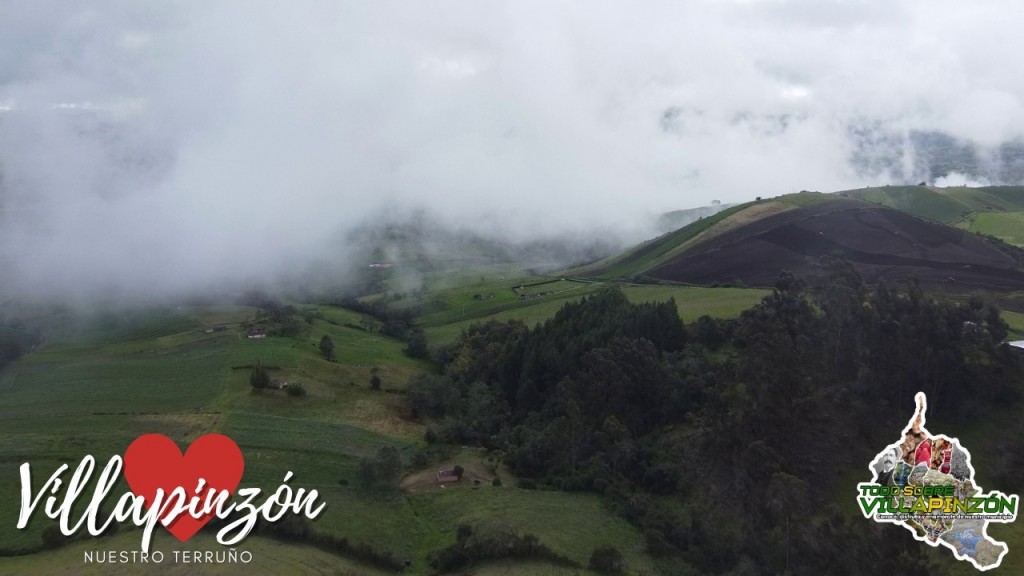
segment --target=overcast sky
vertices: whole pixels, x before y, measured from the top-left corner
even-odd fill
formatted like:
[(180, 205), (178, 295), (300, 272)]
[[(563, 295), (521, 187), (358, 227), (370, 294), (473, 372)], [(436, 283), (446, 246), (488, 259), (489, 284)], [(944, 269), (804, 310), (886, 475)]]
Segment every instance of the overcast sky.
[(900, 134), (913, 130), (939, 130), (986, 146), (1017, 138), (1024, 132), (1023, 83), (1017, 47), (1024, 4), (1017, 2), (763, 0), (515, 2), (151, 1), (0, 0), (0, 282), (23, 291), (121, 288), (174, 290), (300, 268), (310, 257), (343, 259), (343, 232), (383, 206), (426, 207), (447, 220), (476, 229), (526, 236), (564, 229), (640, 238), (644, 218), (663, 211), (809, 189), (825, 191), (890, 182), (889, 174), (858, 171), (851, 164), (851, 128), (869, 126)]

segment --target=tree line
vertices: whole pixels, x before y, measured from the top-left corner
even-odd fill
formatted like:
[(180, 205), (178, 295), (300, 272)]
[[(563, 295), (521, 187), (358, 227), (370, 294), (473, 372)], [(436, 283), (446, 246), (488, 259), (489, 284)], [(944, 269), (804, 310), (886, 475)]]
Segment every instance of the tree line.
[[(673, 303), (630, 303), (619, 290), (609, 289), (564, 306), (553, 318), (532, 328), (515, 321), (471, 325), (457, 343), (438, 352), (441, 373), (417, 376), (407, 393), (414, 413), (429, 422), (428, 441), (483, 445), (500, 454), (516, 474), (545, 488), (597, 492), (644, 534), (649, 552), (693, 574), (876, 573), (882, 569), (905, 574), (942, 573), (932, 556), (906, 533), (844, 514), (835, 499), (852, 470), (864, 470), (875, 453), (898, 435), (913, 409), (914, 392), (928, 392), (931, 415), (967, 425), (993, 407), (1019, 404), (1023, 386), (1021, 358), (1002, 343), (1008, 331), (996, 308), (976, 297), (962, 302), (936, 300), (924, 294), (917, 284), (866, 286), (851, 264), (838, 255), (822, 258), (822, 277), (810, 283), (785, 272), (762, 302), (732, 321), (704, 317), (685, 327)], [(1021, 488), (1022, 458), (1005, 457), (993, 471), (1005, 492)]]

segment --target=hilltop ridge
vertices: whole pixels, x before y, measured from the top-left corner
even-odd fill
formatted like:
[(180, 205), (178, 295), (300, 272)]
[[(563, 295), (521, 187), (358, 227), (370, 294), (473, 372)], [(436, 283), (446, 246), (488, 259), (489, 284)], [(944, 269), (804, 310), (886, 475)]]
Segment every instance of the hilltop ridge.
[(982, 189), (934, 189), (921, 186), (873, 188), (833, 193), (802, 192), (738, 205), (641, 244), (621, 254), (579, 269), (579, 274), (604, 278), (629, 278), (642, 282), (668, 282), (707, 285), (771, 286), (783, 268), (811, 278), (819, 272), (819, 257), (837, 252), (849, 259), (867, 282), (916, 280), (937, 291), (965, 293), (975, 291), (1010, 293), (1024, 290), (1024, 251), (998, 237), (972, 233), (971, 226), (991, 216), (1012, 219), (1024, 205), (1024, 188), (995, 187)]

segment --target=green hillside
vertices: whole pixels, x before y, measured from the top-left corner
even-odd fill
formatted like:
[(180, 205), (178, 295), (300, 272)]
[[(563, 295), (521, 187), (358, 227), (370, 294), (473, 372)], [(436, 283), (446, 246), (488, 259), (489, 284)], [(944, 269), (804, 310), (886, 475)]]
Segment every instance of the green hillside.
[(703, 218), (679, 229), (645, 242), (619, 255), (580, 268), (573, 271), (585, 276), (598, 276), (602, 278), (625, 278), (641, 274), (645, 271), (678, 255), (700, 238), (701, 234), (711, 231), (721, 229), (726, 222), (740, 222), (748, 218), (755, 218), (755, 213), (763, 211), (780, 211), (795, 208), (796, 204), (766, 202), (768, 203), (752, 202), (731, 207), (707, 218)]
[(628, 279), (646, 275), (648, 271), (673, 260), (691, 248), (720, 235), (773, 215), (840, 200), (844, 200), (832, 195), (815, 192), (802, 192), (736, 205), (710, 216), (702, 218), (683, 227), (642, 243), (620, 254), (568, 271), (574, 274), (605, 279)]
[[(104, 461), (143, 433), (168, 434), (183, 448), (200, 435), (221, 431), (238, 442), (247, 460), (242, 485), (274, 490), (288, 469), (296, 473), (291, 485), (317, 489), (329, 512), (309, 525), (321, 537), (338, 539), (411, 564), (406, 573), (428, 574), (430, 555), (456, 543), (456, 527), (465, 524), (480, 530), (530, 534), (564, 560), (553, 563), (539, 559), (505, 560), (479, 565), (470, 574), (597, 574), (586, 569), (592, 550), (608, 543), (620, 550), (628, 574), (675, 574), (682, 565), (648, 554), (649, 537), (594, 493), (528, 489), (492, 455), (474, 448), (426, 448), (423, 422), (409, 418), (404, 389), (415, 374), (437, 370), (431, 363), (407, 357), (404, 343), (375, 331), (381, 320), (338, 306), (295, 303), (295, 317), (306, 319), (295, 334), (246, 339), (247, 326), (266, 321), (265, 311), (252, 306), (223, 305), (115, 313), (68, 320), (51, 331), (45, 345), (0, 372), (0, 467), (9, 472), (0, 477), (0, 573), (53, 573), (80, 566), (83, 549), (131, 548), (140, 532), (128, 527), (106, 540), (85, 539), (45, 553), (40, 550), (43, 529), (51, 522), (38, 517), (26, 530), (15, 530), (20, 488), (16, 468), (29, 461), (37, 477), (91, 453)], [(563, 304), (594, 294), (609, 284), (517, 275), (504, 271), (469, 275), (415, 297), (407, 296), (392, 302), (397, 310), (434, 304), (416, 320), (424, 324), (431, 346), (453, 341), (471, 322), (516, 318), (531, 324), (551, 318)], [(758, 289), (618, 284), (625, 297), (633, 303), (675, 301), (676, 311), (688, 323), (704, 315), (733, 319), (768, 293)], [(252, 552), (262, 568), (297, 574), (385, 574), (351, 555), (259, 536), (239, 547)], [(382, 448), (396, 448), (404, 472), (400, 490), (380, 491), (361, 485), (361, 466)], [(307, 395), (295, 398), (282, 391), (252, 392), (248, 367), (257, 360), (271, 367), (274, 378), (301, 384)], [(464, 465), (467, 481), (442, 489), (432, 478), (437, 468)], [(337, 362), (324, 360), (316, 345), (323, 334), (335, 341)], [(132, 574), (132, 566), (84, 567), (77, 573)], [(183, 547), (160, 533), (155, 542), (166, 552)], [(207, 534), (189, 542), (197, 549), (217, 549)], [(368, 383), (374, 373), (383, 379), (382, 390), (373, 390)], [(797, 198), (806, 205), (818, 205), (819, 197), (805, 194)], [(238, 566), (223, 566), (214, 573), (244, 573)], [(189, 573), (179, 565), (165, 573)], [(683, 514), (669, 499), (664, 507)]]
[(949, 224), (956, 222), (975, 212), (1000, 212), (1024, 210), (1024, 187), (1007, 186), (974, 188), (962, 187), (941, 188), (920, 186), (885, 186), (843, 191), (836, 194), (861, 199), (914, 214), (926, 218)]
[(837, 194), (861, 199), (974, 232), (996, 237), (1010, 244), (1024, 246), (1024, 235), (1021, 231), (1021, 225), (1024, 221), (1024, 186), (997, 186), (973, 188), (963, 187), (940, 188), (919, 186), (887, 186), (844, 191)]
[(801, 192), (739, 205), (643, 243), (616, 256), (568, 271), (585, 277), (610, 281), (715, 287), (722, 286), (771, 287), (783, 269), (813, 280), (820, 274), (820, 258), (835, 253), (845, 254), (870, 285), (884, 280), (901, 284), (915, 278), (925, 287), (958, 297), (968, 297), (974, 293), (986, 293), (1011, 310), (1024, 311), (1024, 268), (1024, 255), (1006, 244), (1023, 243), (1024, 187), (959, 188), (936, 189), (919, 186), (891, 186), (831, 193)]
[(1024, 187), (1003, 186), (976, 188), (939, 188), (920, 186), (884, 186), (828, 193), (802, 192), (737, 205), (642, 243), (617, 255), (568, 271), (573, 274), (610, 279), (644, 276), (651, 270), (672, 261), (695, 246), (717, 236), (769, 216), (791, 210), (798, 210), (838, 201), (859, 201), (895, 209), (919, 217), (978, 233), (996, 237), (1008, 243), (1024, 246)]
[[(519, 320), (531, 326), (552, 317), (565, 303), (576, 301), (584, 295), (592, 294), (608, 284), (594, 284), (551, 296), (526, 302), (515, 301), (519, 306), (507, 306), (497, 302), (490, 307), (481, 306), (468, 295), (457, 293), (450, 295), (451, 309), (458, 310), (461, 302), (465, 302), (468, 312), (457, 312), (447, 321), (440, 321), (430, 315), (424, 317), (425, 331), (430, 342), (436, 344), (447, 344), (455, 341), (466, 328), (473, 324), (493, 320), (502, 321)], [(718, 318), (734, 318), (768, 294), (769, 290), (750, 288), (713, 288), (670, 285), (613, 284), (621, 287), (627, 298), (633, 302), (663, 301), (673, 298), (681, 318), (687, 322), (694, 322), (699, 316), (708, 315)]]
[(1007, 243), (1019, 246), (1024, 246), (1024, 211), (1014, 211), (1012, 212), (987, 212), (974, 214), (967, 218), (961, 226), (972, 232), (993, 236)]
[[(261, 306), (232, 304), (151, 308), (79, 316), (57, 309), (15, 335), (21, 338), (40, 326), (43, 344), (0, 371), (0, 491), (0, 573), (51, 573), (79, 567), (83, 541), (43, 552), (43, 531), (51, 522), (39, 517), (25, 530), (15, 529), (20, 502), (19, 464), (30, 461), (37, 482), (65, 462), (73, 464), (89, 453), (104, 461), (143, 433), (166, 433), (183, 448), (203, 434), (220, 431), (237, 441), (247, 460), (242, 485), (275, 490), (286, 471), (294, 471), (293, 486), (317, 489), (329, 512), (308, 526), (320, 543), (315, 548), (258, 536), (245, 546), (275, 570), (292, 573), (377, 574), (365, 560), (367, 549), (386, 562), (410, 564), (404, 573), (427, 574), (432, 556), (457, 544), (460, 524), (487, 533), (534, 536), (555, 557), (505, 559), (476, 566), (469, 574), (597, 574), (586, 569), (593, 549), (611, 543), (620, 551), (628, 574), (675, 574), (687, 568), (683, 562), (649, 553), (662, 536), (637, 527), (657, 519), (633, 517), (627, 508), (609, 506), (608, 494), (590, 490), (570, 491), (522, 483), (502, 453), (482, 451), (471, 441), (427, 444), (428, 427), (447, 425), (411, 411), (418, 374), (440, 374), (448, 365), (407, 355), (408, 341), (388, 336), (389, 323), (405, 317), (434, 350), (458, 340), (472, 325), (493, 320), (520, 320), (532, 327), (554, 317), (567, 303), (576, 305), (614, 285), (629, 304), (672, 301), (690, 336), (717, 347), (731, 332), (730, 323), (698, 318), (734, 319), (771, 292), (765, 288), (711, 287), (671, 281), (639, 284), (622, 280), (638, 277), (647, 283), (656, 271), (709, 244), (732, 247), (766, 231), (765, 219), (808, 225), (818, 216), (880, 210), (866, 199), (804, 192), (733, 207), (646, 243), (615, 258), (563, 274), (543, 277), (510, 265), (441, 270), (425, 276), (419, 287), (409, 288), (392, 270), (377, 273), (385, 290), (342, 305), (296, 302)], [(998, 189), (987, 191), (960, 190), (931, 206), (927, 191), (895, 191), (874, 198), (950, 213), (948, 202), (1005, 207), (1005, 211), (978, 212), (972, 222), (1013, 237), (1014, 191)], [(715, 383), (714, 364), (734, 361), (735, 351), (724, 347), (699, 360), (693, 356), (678, 364), (679, 370), (707, 370), (701, 394), (733, 394)], [(398, 454), (400, 477), (384, 488), (365, 483), (365, 470), (384, 450)], [(248, 378), (256, 362), (268, 367), (272, 378), (301, 386), (306, 395), (292, 396), (284, 390), (253, 391)], [(642, 508), (687, 517), (694, 509), (667, 498)], [(437, 469), (464, 466), (466, 480), (446, 487), (436, 483)], [(127, 527), (97, 546), (129, 548), (139, 531)], [(681, 448), (689, 441), (680, 429), (669, 429), (663, 441)], [(736, 536), (739, 526), (727, 523), (707, 533), (727, 539)], [(334, 343), (335, 362), (323, 358), (318, 346), (325, 335)], [(271, 334), (259, 340), (246, 337), (250, 326), (266, 327)], [(840, 227), (826, 227), (819, 236), (835, 241)], [(1011, 327), (1021, 330), (1020, 314), (1008, 314)], [(194, 543), (200, 550), (214, 546), (205, 536)], [(348, 548), (337, 550), (323, 544), (343, 540)], [(645, 472), (638, 475), (646, 483), (657, 477)], [(241, 573), (234, 566), (218, 573)], [(560, 339), (544, 348), (556, 351)], [(116, 566), (109, 573), (131, 573)]]
[[(153, 432), (169, 435), (184, 449), (193, 439), (210, 432), (223, 432), (238, 442), (247, 460), (242, 485), (275, 490), (287, 470), (296, 472), (291, 485), (317, 489), (330, 512), (311, 524), (316, 532), (413, 562), (411, 573), (426, 573), (429, 554), (454, 542), (456, 525), (498, 522), (519, 533), (535, 535), (555, 552), (584, 568), (594, 547), (614, 542), (633, 571), (654, 574), (659, 571), (644, 551), (642, 533), (604, 507), (598, 495), (517, 489), (515, 477), (472, 452), (422, 456), (424, 425), (408, 419), (402, 390), (412, 375), (433, 369), (430, 364), (404, 355), (405, 343), (367, 329), (377, 321), (352, 310), (326, 305), (299, 305), (297, 313), (310, 318), (297, 335), (246, 339), (246, 327), (260, 317), (259, 308), (239, 306), (202, 307), (114, 313), (68, 323), (54, 333), (45, 346), (0, 372), (0, 467), (9, 472), (0, 477), (0, 555), (38, 550), (47, 520), (38, 517), (26, 530), (16, 530), (20, 488), (16, 467), (27, 460), (39, 476), (93, 453), (101, 462), (123, 451), (136, 436)], [(410, 479), (422, 473), (432, 478), (435, 466), (461, 464), (482, 482), (440, 490), (430, 481), (430, 488), (380, 493), (361, 487), (360, 463), (385, 447), (397, 448)], [(323, 552), (307, 553), (273, 541), (255, 540), (246, 548), (295, 573), (322, 573)], [(79, 544), (56, 553), (0, 558), (0, 573), (47, 573), (80, 563)], [(734, 314), (761, 294), (736, 296), (665, 291), (644, 293), (641, 286), (631, 291), (641, 300), (675, 297), (693, 315), (704, 301)], [(307, 395), (295, 398), (282, 391), (252, 392), (248, 367), (258, 360), (272, 368), (272, 377), (303, 385)], [(538, 298), (504, 311), (543, 321), (567, 300)], [(461, 317), (441, 312), (426, 316), (438, 330), (461, 331)], [(461, 287), (438, 292), (434, 298), (468, 299), (483, 306), (504, 307), (502, 299), (476, 301)], [(335, 341), (338, 362), (327, 362), (316, 346), (325, 333)], [(589, 571), (532, 562), (535, 572), (585, 574)], [(133, 541), (139, 532), (127, 527), (117, 541)], [(382, 391), (368, 386), (372, 373), (383, 379)], [(476, 311), (482, 320), (498, 313), (483, 307)], [(580, 283), (581, 291), (566, 294), (573, 299), (593, 287)], [(347, 558), (338, 565), (360, 566), (360, 562)], [(508, 573), (536, 573), (506, 566)], [(489, 485), (496, 476), (505, 482), (499, 487)], [(237, 568), (226, 567), (220, 573), (237, 573)]]
[(752, 204), (748, 203), (729, 208), (709, 217), (700, 219), (686, 226), (643, 243), (619, 255), (582, 267), (577, 271), (584, 276), (598, 274), (604, 277), (619, 277), (628, 276), (668, 257), (673, 253), (679, 250), (681, 246), (699, 234), (732, 215), (742, 211)]

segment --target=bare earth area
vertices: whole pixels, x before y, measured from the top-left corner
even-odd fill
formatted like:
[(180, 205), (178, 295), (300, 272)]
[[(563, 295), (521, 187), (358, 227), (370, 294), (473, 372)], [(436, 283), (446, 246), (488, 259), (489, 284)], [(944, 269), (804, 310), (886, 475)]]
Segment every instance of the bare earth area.
[(975, 290), (1010, 291), (1024, 290), (1024, 271), (1019, 268), (1024, 252), (977, 235), (884, 208), (851, 206), (830, 202), (773, 215), (723, 233), (695, 247), (680, 257), (652, 270), (649, 275), (659, 279), (704, 284), (717, 282), (740, 283), (751, 286), (770, 286), (783, 268), (809, 277), (817, 274), (820, 256), (836, 251), (843, 253), (870, 284), (881, 280), (898, 281), (916, 277), (923, 285), (935, 290), (961, 292)]

